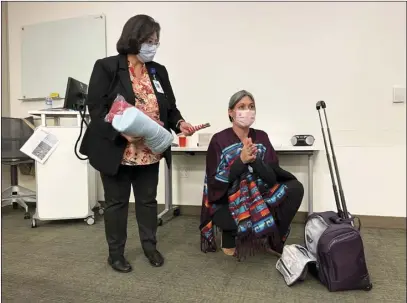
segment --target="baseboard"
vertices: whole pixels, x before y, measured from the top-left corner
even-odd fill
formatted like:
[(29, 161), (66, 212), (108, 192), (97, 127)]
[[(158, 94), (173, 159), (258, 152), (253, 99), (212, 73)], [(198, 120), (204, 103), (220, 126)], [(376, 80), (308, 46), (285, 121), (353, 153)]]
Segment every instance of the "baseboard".
[[(376, 216), (354, 215), (360, 218), (362, 224), (362, 228), (372, 228), (395, 229), (401, 229), (406, 230), (406, 223), (407, 221), (405, 217)], [(195, 216), (199, 217), (201, 212), (201, 206), (179, 206), (181, 214), (187, 216)], [(305, 224), (308, 213), (307, 212), (299, 211), (295, 216), (293, 220), (294, 223), (298, 223)], [(165, 206), (162, 204), (158, 204), (158, 212), (163, 211)], [(35, 207), (33, 203), (27, 201), (29, 207)], [(105, 201), (99, 201), (103, 207)]]
[[(406, 218), (404, 217), (373, 216), (358, 215), (362, 223), (362, 228), (373, 228), (396, 229), (406, 229)], [(201, 206), (180, 206), (181, 214), (189, 216), (199, 216), (201, 211)], [(302, 212), (298, 212), (294, 218), (293, 222), (298, 223), (305, 223), (307, 216), (308, 212), (304, 212), (300, 211)], [(164, 205), (160, 204), (159, 207), (159, 211), (162, 211), (164, 209)]]
[[(373, 228), (394, 229), (406, 229), (406, 217), (400, 217), (378, 216), (356, 215), (355, 216), (359, 217), (363, 228), (367, 227), (368, 228)], [(308, 213), (306, 212), (298, 212), (294, 218), (294, 222), (299, 223), (305, 223)]]

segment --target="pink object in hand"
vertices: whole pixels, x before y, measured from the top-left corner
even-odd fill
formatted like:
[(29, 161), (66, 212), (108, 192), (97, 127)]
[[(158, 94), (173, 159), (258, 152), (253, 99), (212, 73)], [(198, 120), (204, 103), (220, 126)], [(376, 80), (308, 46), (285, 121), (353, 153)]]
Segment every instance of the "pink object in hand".
[(105, 120), (106, 121), (112, 123), (113, 119), (115, 115), (122, 115), (125, 109), (132, 107), (134, 106), (130, 104), (120, 95), (118, 95), (114, 101), (112, 105), (108, 114), (106, 115)]
[[(124, 111), (128, 108), (134, 107), (134, 106), (130, 104), (125, 100), (123, 96), (119, 95), (118, 95), (114, 101), (110, 109), (108, 114), (106, 115), (105, 120), (107, 122), (112, 123), (114, 116), (118, 115), (122, 115)], [(159, 124), (164, 127), (164, 123), (153, 118), (146, 112), (140, 109), (138, 109), (157, 122)]]
[(202, 124), (195, 126), (193, 126), (193, 127), (189, 129), (189, 131), (194, 132), (198, 131), (202, 129), (204, 129), (210, 127), (210, 123), (204, 123), (206, 124)]

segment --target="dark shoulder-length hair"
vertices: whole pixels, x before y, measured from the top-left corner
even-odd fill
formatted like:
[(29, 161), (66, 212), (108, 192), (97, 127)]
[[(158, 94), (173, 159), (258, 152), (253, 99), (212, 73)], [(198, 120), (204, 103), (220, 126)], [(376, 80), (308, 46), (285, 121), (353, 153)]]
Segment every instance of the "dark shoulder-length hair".
[(119, 54), (138, 54), (140, 50), (141, 44), (147, 41), (152, 34), (157, 33), (157, 37), (159, 38), (160, 31), (161, 29), (159, 23), (155, 21), (151, 16), (145, 15), (140, 14), (132, 17), (127, 21), (123, 28), (122, 33), (117, 43), (116, 47)]

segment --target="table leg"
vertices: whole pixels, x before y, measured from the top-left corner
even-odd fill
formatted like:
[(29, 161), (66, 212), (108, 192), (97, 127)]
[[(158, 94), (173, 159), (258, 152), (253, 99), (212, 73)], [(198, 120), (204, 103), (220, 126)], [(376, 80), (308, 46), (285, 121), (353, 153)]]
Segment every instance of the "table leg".
[(41, 117), (41, 124), (42, 126), (46, 126), (46, 118), (45, 114), (42, 114)]
[(165, 178), (164, 176), (165, 182), (165, 207), (163, 211), (158, 215), (158, 225), (162, 224), (163, 217), (168, 214), (172, 209), (173, 211), (175, 216), (179, 215), (179, 208), (177, 207), (173, 207), (172, 194), (172, 164), (169, 165), (165, 164)]
[(54, 126), (60, 126), (60, 117), (54, 117)]
[(308, 215), (312, 214), (313, 212), (313, 155), (311, 154), (309, 155), (308, 156)]

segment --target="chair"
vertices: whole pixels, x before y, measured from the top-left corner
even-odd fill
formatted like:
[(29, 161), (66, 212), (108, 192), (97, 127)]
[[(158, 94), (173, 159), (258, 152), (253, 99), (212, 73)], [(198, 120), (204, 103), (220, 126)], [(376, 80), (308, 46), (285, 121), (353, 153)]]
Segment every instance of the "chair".
[[(23, 187), (18, 184), (18, 165), (24, 163), (33, 163), (34, 161), (19, 150), (29, 138), (33, 134), (34, 130), (25, 123), (23, 119), (15, 118), (1, 117), (1, 134), (2, 138), (1, 151), (2, 152), (1, 159), (3, 165), (10, 165), (10, 172), (11, 186), (2, 192), (2, 202), (1, 207), (13, 204), (13, 208), (17, 208), (19, 204), (25, 211), (24, 219), (28, 219), (31, 217), (25, 200), (28, 198), (31, 200), (36, 198), (36, 193), (28, 189)], [(31, 117), (26, 119), (32, 124), (34, 124), (33, 118)]]

